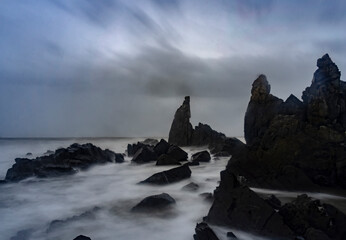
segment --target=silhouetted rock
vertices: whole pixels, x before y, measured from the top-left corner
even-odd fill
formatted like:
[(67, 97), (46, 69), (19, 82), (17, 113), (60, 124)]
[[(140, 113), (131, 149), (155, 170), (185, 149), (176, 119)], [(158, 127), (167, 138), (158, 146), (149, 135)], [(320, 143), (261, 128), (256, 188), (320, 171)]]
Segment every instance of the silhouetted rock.
[(97, 147), (90, 143), (80, 145), (76, 143), (69, 147), (56, 150), (55, 153), (48, 156), (42, 156), (32, 160), (24, 158), (19, 158), (15, 159), (15, 163), (7, 172), (5, 180), (9, 182), (14, 182), (22, 180), (29, 177), (39, 177), (43, 178), (48, 177), (54, 177), (76, 173), (76, 169), (85, 169), (96, 164), (103, 164), (109, 162), (116, 162), (123, 161), (123, 156), (115, 153), (107, 149), (103, 151), (101, 148)]
[(156, 163), (157, 166), (162, 165), (181, 165), (181, 163), (174, 158), (166, 154), (162, 154), (158, 159)]
[(291, 229), (298, 235), (305, 236), (305, 237), (310, 236), (310, 238), (318, 232), (321, 231), (332, 239), (339, 239), (337, 240), (345, 239), (346, 235), (346, 215), (341, 212), (337, 209), (331, 205), (327, 204), (321, 204), (319, 200), (313, 200), (305, 194), (298, 196), (295, 200), (282, 206), (279, 212), (280, 215), (283, 216), (284, 220)]
[(274, 195), (270, 195), (269, 197), (265, 198), (265, 201), (272, 207), (277, 210), (281, 208), (281, 201)]
[(163, 194), (149, 196), (149, 197), (144, 198), (142, 201), (132, 208), (132, 211), (138, 212), (145, 211), (162, 210), (176, 203), (175, 201), (170, 195), (166, 193), (161, 193)]
[(216, 131), (212, 129), (209, 125), (200, 123), (195, 128), (193, 132), (192, 142), (191, 145), (198, 146), (213, 146), (222, 143), (226, 138), (226, 136), (222, 133)]
[(198, 223), (196, 226), (195, 231), (196, 234), (194, 234), (194, 240), (219, 240), (219, 239), (214, 232), (208, 225), (207, 223), (203, 222), (202, 223)]
[(163, 139), (161, 139), (160, 142), (157, 143), (153, 149), (158, 156), (163, 155), (161, 154), (165, 154), (167, 153), (169, 148), (170, 148), (170, 144), (166, 141)]
[(244, 129), (245, 133), (245, 138), (248, 145), (254, 145), (258, 144), (269, 126), (272, 119), (277, 113), (280, 107), (282, 100), (270, 94), (270, 86), (265, 75), (262, 74), (256, 79), (252, 85), (251, 95), (251, 99), (248, 105), (245, 117), (245, 125)]
[(195, 183), (192, 182), (188, 184), (184, 186), (183, 186), (182, 190), (187, 191), (197, 191), (199, 187), (199, 185)]
[(174, 120), (173, 120), (169, 134), (169, 137), (168, 142), (175, 145), (182, 146), (187, 146), (191, 144), (191, 141), (193, 129), (191, 124), (190, 121), (191, 116), (190, 107), (190, 97), (186, 96), (184, 101), (182, 105), (178, 108), (174, 116)]
[(29, 152), (25, 154), (27, 155), (25, 156), (30, 156), (34, 155), (30, 152)]
[(191, 174), (191, 171), (189, 167), (185, 164), (184, 165), (179, 167), (175, 168), (165, 171), (157, 173), (148, 178), (140, 183), (144, 183), (161, 185), (168, 184), (180, 181), (187, 178), (190, 178)]
[(157, 155), (153, 150), (146, 146), (144, 146), (138, 150), (135, 154), (132, 159), (133, 162), (138, 163), (147, 163), (152, 161), (156, 161), (158, 157), (157, 156)]
[(130, 157), (134, 156), (138, 150), (142, 148), (147, 146), (146, 144), (139, 142), (131, 144), (129, 144), (127, 146), (127, 155)]
[(90, 240), (92, 239), (88, 237), (83, 235), (80, 235), (75, 238), (72, 240)]
[(208, 151), (200, 151), (202, 152), (198, 152), (192, 155), (191, 160), (194, 162), (209, 162), (211, 159), (210, 155)]
[(186, 152), (179, 147), (174, 145), (171, 145), (168, 150), (167, 152), (167, 156), (168, 155), (177, 160), (178, 161), (187, 161), (188, 155)]
[(221, 172), (221, 179), (220, 186), (215, 190), (214, 195), (215, 199), (206, 219), (209, 222), (213, 224), (224, 225), (230, 227), (262, 235), (273, 237), (277, 239), (294, 237), (292, 231), (287, 227), (282, 218), (269, 204), (246, 186), (241, 184), (233, 173), (227, 170)]
[(148, 138), (141, 142), (142, 143), (146, 145), (153, 146), (155, 146), (159, 141), (157, 139)]

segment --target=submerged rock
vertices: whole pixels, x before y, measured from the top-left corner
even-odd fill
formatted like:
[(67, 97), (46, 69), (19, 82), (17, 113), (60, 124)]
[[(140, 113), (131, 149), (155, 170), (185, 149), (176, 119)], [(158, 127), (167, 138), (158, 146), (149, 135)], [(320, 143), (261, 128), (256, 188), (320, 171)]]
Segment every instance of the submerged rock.
[(148, 211), (159, 210), (163, 210), (172, 205), (176, 203), (176, 202), (170, 195), (166, 193), (164, 193), (157, 195), (153, 195), (145, 198), (139, 203), (135, 206), (133, 207), (131, 211), (139, 212)]
[(168, 142), (175, 145), (182, 146), (187, 146), (191, 144), (192, 134), (193, 129), (191, 124), (190, 121), (191, 116), (190, 105), (190, 97), (186, 96), (184, 101), (182, 105), (178, 108), (174, 116), (174, 120), (173, 120), (169, 134), (169, 137)]
[(175, 168), (165, 171), (157, 173), (148, 178), (140, 183), (144, 183), (161, 185), (168, 184), (180, 181), (187, 178), (190, 178), (191, 174), (191, 171), (189, 167), (185, 164), (184, 165), (179, 167)]
[(80, 145), (76, 143), (67, 148), (63, 148), (56, 150), (52, 155), (38, 157), (32, 160), (25, 158), (19, 158), (15, 159), (15, 163), (7, 172), (5, 180), (8, 182), (16, 182), (29, 177), (39, 177), (43, 178), (48, 177), (54, 177), (76, 173), (76, 169), (85, 169), (96, 164), (103, 164), (109, 162), (122, 162), (124, 157), (120, 154), (117, 154), (107, 149), (103, 151), (101, 148), (97, 147), (90, 143)]
[(183, 186), (182, 190), (187, 191), (197, 191), (199, 187), (199, 185), (195, 183), (192, 182), (188, 184), (184, 186)]
[(208, 225), (207, 223), (203, 222), (197, 224), (195, 229), (194, 240), (219, 240), (219, 239), (214, 232)]

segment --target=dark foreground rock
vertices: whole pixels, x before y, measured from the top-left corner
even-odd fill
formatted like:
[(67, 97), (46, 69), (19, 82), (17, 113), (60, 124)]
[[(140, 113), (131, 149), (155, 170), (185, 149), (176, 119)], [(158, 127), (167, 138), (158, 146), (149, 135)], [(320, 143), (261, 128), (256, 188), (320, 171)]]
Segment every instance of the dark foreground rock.
[(275, 238), (276, 239), (292, 239), (294, 234), (284, 222), (282, 217), (264, 200), (246, 186), (240, 183), (232, 172), (226, 170), (221, 172), (221, 179), (220, 186), (214, 191), (214, 201), (206, 219), (210, 223), (218, 225), (222, 225), (250, 232), (257, 234)]
[(202, 152), (198, 152), (192, 155), (191, 160), (194, 162), (209, 162), (211, 159), (211, 157), (208, 151), (200, 151)]
[(208, 225), (207, 223), (203, 222), (197, 224), (195, 229), (194, 240), (219, 240), (219, 239), (214, 232)]
[(148, 178), (140, 183), (143, 183), (161, 185), (168, 184), (180, 181), (187, 178), (190, 178), (191, 174), (191, 171), (189, 167), (185, 164), (185, 165), (175, 168), (165, 171), (157, 173)]
[(146, 146), (144, 146), (138, 150), (137, 151), (133, 157), (132, 160), (132, 162), (139, 163), (147, 163), (152, 161), (156, 161), (158, 157), (156, 153), (150, 148)]
[(158, 159), (156, 163), (157, 166), (168, 165), (181, 165), (181, 163), (174, 158), (166, 154), (162, 154)]
[(96, 164), (103, 164), (109, 162), (123, 162), (124, 158), (122, 154), (117, 154), (107, 149), (103, 151), (101, 148), (97, 147), (90, 143), (80, 145), (76, 143), (67, 148), (63, 148), (56, 150), (52, 155), (38, 157), (35, 159), (19, 158), (15, 159), (15, 163), (7, 172), (5, 180), (8, 182), (16, 182), (31, 177), (38, 177), (42, 178), (51, 177), (56, 177), (75, 173), (79, 169), (85, 169)]
[(83, 235), (80, 235), (75, 238), (72, 240), (91, 240), (91, 238)]
[(167, 152), (167, 156), (168, 155), (177, 160), (178, 161), (187, 161), (188, 155), (186, 152), (179, 147), (175, 145), (171, 145), (168, 150)]
[(168, 142), (163, 139), (161, 139), (155, 146), (153, 149), (158, 156), (163, 155), (161, 154), (166, 154), (168, 151), (170, 147), (170, 144)]
[(176, 202), (170, 195), (166, 193), (161, 193), (163, 194), (149, 196), (145, 198), (139, 203), (135, 206), (133, 207), (131, 211), (138, 212), (158, 210), (162, 210), (166, 209), (176, 203)]

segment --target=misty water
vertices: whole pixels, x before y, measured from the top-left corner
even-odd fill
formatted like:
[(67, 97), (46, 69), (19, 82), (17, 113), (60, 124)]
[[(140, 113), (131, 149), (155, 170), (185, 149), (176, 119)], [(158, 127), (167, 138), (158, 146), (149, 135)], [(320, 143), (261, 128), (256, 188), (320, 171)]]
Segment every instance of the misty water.
[[(202, 221), (203, 216), (207, 215), (211, 202), (206, 201), (200, 194), (213, 192), (218, 184), (220, 171), (224, 169), (229, 158), (212, 159), (211, 163), (203, 163), (199, 166), (191, 166), (192, 174), (191, 178), (177, 183), (164, 186), (139, 185), (138, 182), (145, 179), (155, 173), (172, 168), (172, 166), (157, 166), (153, 163), (139, 165), (131, 164), (131, 159), (126, 156), (124, 164), (108, 164), (95, 166), (85, 171), (81, 171), (74, 175), (55, 178), (39, 179), (35, 178), (27, 179), (18, 183), (0, 185), (0, 240), (8, 240), (15, 236), (27, 236), (20, 239), (55, 240), (71, 240), (81, 234), (88, 236), (95, 240), (126, 239), (176, 240), (193, 239), (194, 230), (196, 223)], [(91, 142), (102, 148), (107, 148), (119, 153), (125, 152), (127, 144), (139, 141), (144, 139), (93, 139), (19, 140), (0, 140), (0, 179), (4, 178), (7, 170), (14, 163), (14, 159), (18, 157), (25, 157), (26, 153), (32, 153), (32, 158), (43, 155), (47, 150), (55, 150), (60, 147), (67, 147), (74, 142), (83, 143)], [(169, 193), (176, 201), (176, 205), (171, 209), (163, 213), (147, 214), (130, 212), (131, 208), (146, 196), (163, 193)], [(221, 240), (226, 238), (227, 231), (233, 231), (239, 239), (262, 239), (237, 230), (218, 227), (213, 227)], [(262, 189), (253, 189), (261, 194), (276, 194), (282, 199), (293, 199), (298, 193), (274, 191)], [(325, 201), (334, 202), (341, 205), (345, 202), (345, 198), (326, 194), (320, 194), (314, 197), (322, 197)], [(191, 182), (197, 183), (200, 187), (197, 191), (185, 191), (181, 188)], [(184, 148), (190, 156), (202, 148)], [(55, 220), (68, 220), (57, 224), (50, 224)]]

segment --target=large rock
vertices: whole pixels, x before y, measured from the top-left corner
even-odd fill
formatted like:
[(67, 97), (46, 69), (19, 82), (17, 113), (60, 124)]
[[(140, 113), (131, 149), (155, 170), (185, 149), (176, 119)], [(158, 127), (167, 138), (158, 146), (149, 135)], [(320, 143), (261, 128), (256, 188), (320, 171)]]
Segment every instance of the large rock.
[(211, 157), (208, 151), (200, 151), (202, 152), (198, 152), (192, 155), (191, 160), (194, 162), (209, 162), (211, 159)]
[(162, 154), (158, 159), (156, 163), (157, 166), (168, 165), (181, 165), (181, 163), (174, 158), (166, 154)]
[(132, 211), (139, 212), (145, 211), (162, 210), (166, 209), (166, 208), (171, 206), (176, 203), (174, 199), (168, 194), (167, 193), (163, 193), (158, 195), (153, 195), (145, 198), (135, 206), (132, 209)]
[(191, 144), (191, 142), (193, 130), (192, 126), (190, 122), (191, 115), (190, 106), (190, 97), (186, 96), (184, 101), (182, 105), (178, 108), (174, 116), (174, 120), (173, 120), (169, 134), (169, 137), (168, 142), (175, 145), (182, 146), (187, 146)]
[(152, 161), (156, 161), (158, 157), (157, 158), (157, 154), (150, 148), (146, 146), (144, 146), (138, 150), (135, 154), (132, 159), (132, 162), (139, 163), (147, 163)]
[(318, 239), (312, 237), (316, 235), (320, 235), (322, 237), (319, 239), (337, 239), (339, 240), (346, 239), (346, 215), (331, 205), (327, 204), (323, 204), (318, 200), (313, 200), (305, 194), (298, 196), (294, 201), (285, 204), (279, 211), (279, 213), (283, 218), (286, 224), (294, 231), (296, 235), (305, 236), (306, 239)]
[(198, 146), (206, 146), (210, 147), (223, 143), (226, 138), (226, 136), (222, 133), (216, 131), (212, 129), (209, 125), (200, 123), (195, 128), (193, 132), (192, 141), (191, 145)]
[(140, 183), (143, 183), (161, 185), (168, 184), (180, 181), (184, 179), (190, 178), (191, 174), (191, 171), (189, 167), (185, 164), (185, 165), (175, 168), (165, 171), (157, 173), (148, 178)]
[(96, 164), (103, 164), (109, 162), (122, 162), (124, 158), (121, 154), (117, 154), (107, 149), (103, 151), (101, 148), (97, 147), (90, 143), (80, 145), (76, 143), (69, 147), (56, 150), (53, 154), (46, 156), (38, 157), (32, 160), (24, 158), (19, 158), (15, 159), (15, 163), (7, 172), (5, 180), (11, 182), (16, 182), (29, 177), (39, 177), (43, 178), (48, 177), (54, 177), (71, 174), (75, 173), (77, 169), (85, 169)]
[(293, 237), (293, 233), (287, 226), (280, 215), (264, 200), (246, 186), (241, 184), (233, 173), (227, 170), (221, 172), (221, 179), (220, 186), (215, 190), (214, 195), (215, 199), (206, 219), (209, 222), (213, 224), (222, 225), (233, 228), (275, 238), (276, 239), (289, 239)]
[(167, 153), (169, 148), (170, 148), (170, 144), (166, 141), (163, 139), (161, 139), (155, 146), (153, 149), (155, 153), (159, 156), (163, 154), (166, 154)]
[(173, 158), (177, 160), (178, 161), (187, 161), (188, 155), (186, 152), (179, 147), (174, 145), (171, 145), (168, 150), (167, 152), (167, 156), (168, 155)]
[(197, 224), (195, 229), (194, 240), (219, 240), (219, 239), (214, 232), (208, 225), (207, 223), (203, 222)]

